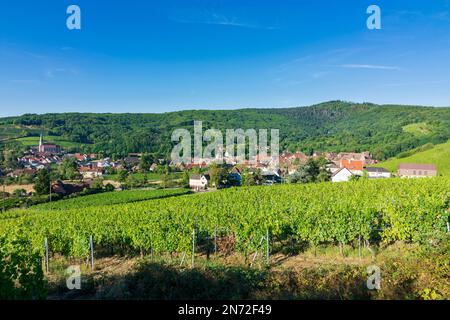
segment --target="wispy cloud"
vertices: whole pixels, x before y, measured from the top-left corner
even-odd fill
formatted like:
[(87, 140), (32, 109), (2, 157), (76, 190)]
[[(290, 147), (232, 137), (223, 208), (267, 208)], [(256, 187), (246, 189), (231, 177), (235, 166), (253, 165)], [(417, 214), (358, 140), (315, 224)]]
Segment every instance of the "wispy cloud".
[(385, 70), (400, 70), (400, 68), (396, 66), (375, 65), (370, 64), (344, 64), (337, 66), (342, 68), (359, 69), (366, 69)]
[(54, 78), (58, 75), (68, 74), (71, 75), (76, 75), (78, 74), (78, 70), (74, 68), (51, 68), (53, 69), (49, 69), (45, 70), (45, 77), (48, 78)]
[(24, 51), (24, 54), (33, 58), (38, 59), (44, 59), (47, 57), (44, 55), (32, 52), (26, 51)]
[(276, 30), (281, 29), (276, 26), (267, 26), (256, 23), (251, 23), (240, 20), (236, 17), (227, 17), (227, 16), (215, 13), (209, 13), (197, 18), (182, 18), (174, 16), (170, 16), (169, 19), (173, 21), (178, 23), (193, 24), (201, 24), (216, 25), (236, 27), (246, 28), (253, 29)]
[(16, 84), (36, 84), (40, 82), (38, 80), (28, 79), (14, 79), (10, 81), (11, 83)]
[(449, 83), (446, 81), (418, 81), (416, 82), (408, 82), (400, 83), (402, 82), (396, 83), (391, 83), (383, 84), (383, 86), (388, 87), (401, 87), (420, 86), (427, 85), (442, 84)]

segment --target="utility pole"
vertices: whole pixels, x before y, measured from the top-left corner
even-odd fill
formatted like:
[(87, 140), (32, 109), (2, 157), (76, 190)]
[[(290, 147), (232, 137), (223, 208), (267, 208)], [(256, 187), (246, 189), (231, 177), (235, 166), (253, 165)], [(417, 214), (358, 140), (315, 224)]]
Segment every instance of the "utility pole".
[(5, 185), (3, 182), (3, 213), (5, 212), (5, 208), (6, 196)]
[[(49, 199), (50, 203), (51, 204), (52, 199), (52, 182), (51, 175), (51, 171), (49, 168)], [(51, 207), (51, 205), (50, 204), (50, 207)]]

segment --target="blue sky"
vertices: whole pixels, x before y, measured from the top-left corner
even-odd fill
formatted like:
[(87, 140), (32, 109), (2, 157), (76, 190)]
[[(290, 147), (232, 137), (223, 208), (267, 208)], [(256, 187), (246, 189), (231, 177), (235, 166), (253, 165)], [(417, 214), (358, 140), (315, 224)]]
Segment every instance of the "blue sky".
[[(444, 106), (450, 106), (450, 0), (312, 0), (308, 1), (214, 0), (145, 1), (139, 0), (115, 1), (93, 0), (0, 0), (0, 116), (28, 113), (70, 112), (162, 112), (186, 109), (223, 109), (253, 107), (278, 107), (299, 106), (337, 99), (359, 102), (390, 103)], [(380, 5), (382, 12), (382, 30), (368, 30), (366, 26), (366, 8), (372, 4)], [(81, 7), (82, 29), (70, 31), (66, 27), (66, 9), (72, 3)]]

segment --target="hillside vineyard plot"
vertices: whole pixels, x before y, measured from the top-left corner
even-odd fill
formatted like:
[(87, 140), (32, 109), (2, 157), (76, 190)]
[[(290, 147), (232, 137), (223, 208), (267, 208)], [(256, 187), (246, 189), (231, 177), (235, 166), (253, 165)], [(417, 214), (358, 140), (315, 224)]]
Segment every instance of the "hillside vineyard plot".
[(158, 253), (191, 252), (193, 229), (199, 237), (212, 237), (218, 229), (224, 230), (236, 240), (236, 250), (247, 253), (257, 248), (261, 238), (269, 230), (272, 240), (282, 243), (287, 239), (306, 242), (312, 245), (325, 244), (347, 244), (360, 238), (372, 242), (385, 242), (403, 241), (420, 243), (434, 241), (446, 233), (449, 216), (450, 180), (442, 177), (429, 179), (407, 180), (394, 179), (373, 181), (365, 180), (342, 184), (287, 185), (230, 189), (204, 194), (188, 195), (133, 203), (104, 206), (84, 207), (82, 197), (79, 208), (63, 210), (27, 210), (16, 218), (0, 220), (0, 234), (9, 239), (24, 238), (30, 242), (34, 252), (43, 255), (45, 237), (47, 237), (51, 252), (73, 257), (85, 258), (89, 253), (88, 239), (92, 234), (96, 249), (120, 248), (129, 252), (154, 252)]
[(105, 206), (125, 203), (129, 203), (142, 201), (176, 196), (189, 193), (190, 191), (186, 189), (166, 189), (162, 190), (129, 190), (117, 192), (111, 192), (89, 195), (60, 201), (53, 203), (47, 203), (38, 205), (33, 207), (34, 210), (59, 210), (76, 209), (97, 206)]

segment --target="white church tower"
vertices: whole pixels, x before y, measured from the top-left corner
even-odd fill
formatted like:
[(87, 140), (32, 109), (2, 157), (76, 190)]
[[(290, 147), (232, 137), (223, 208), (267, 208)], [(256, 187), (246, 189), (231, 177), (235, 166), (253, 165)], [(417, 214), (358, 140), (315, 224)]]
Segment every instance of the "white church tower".
[(44, 152), (43, 143), (43, 135), (41, 131), (39, 143), (38, 152)]

